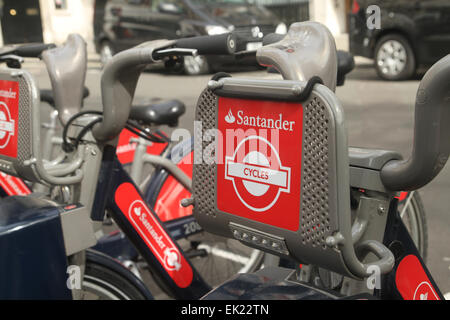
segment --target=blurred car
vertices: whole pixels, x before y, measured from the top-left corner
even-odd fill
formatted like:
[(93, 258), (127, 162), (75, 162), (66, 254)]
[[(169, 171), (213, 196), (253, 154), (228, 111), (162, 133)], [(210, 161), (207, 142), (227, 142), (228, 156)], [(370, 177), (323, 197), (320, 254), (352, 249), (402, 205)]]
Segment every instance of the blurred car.
[[(156, 39), (174, 39), (182, 37), (205, 35), (215, 35), (229, 32), (233, 32), (237, 37), (237, 51), (254, 49), (262, 45), (262, 39), (265, 34), (276, 32), (283, 34), (287, 32), (287, 27), (265, 8), (252, 4), (246, 0), (106, 0), (97, 0), (95, 4), (94, 17), (94, 32), (97, 51), (101, 56), (102, 62), (106, 62), (114, 54), (143, 42)], [(188, 74), (199, 74), (213, 71), (214, 66), (218, 64), (236, 63), (234, 57), (226, 56), (197, 56), (197, 57), (184, 57), (184, 71)]]
[[(350, 50), (353, 54), (373, 59), (376, 70), (379, 76), (386, 80), (404, 80), (412, 77), (419, 66), (430, 66), (441, 58), (450, 53), (450, 0), (354, 0), (350, 17)], [(381, 10), (380, 29), (370, 30), (367, 25), (367, 20), (372, 13), (365, 13), (368, 5), (378, 5)]]

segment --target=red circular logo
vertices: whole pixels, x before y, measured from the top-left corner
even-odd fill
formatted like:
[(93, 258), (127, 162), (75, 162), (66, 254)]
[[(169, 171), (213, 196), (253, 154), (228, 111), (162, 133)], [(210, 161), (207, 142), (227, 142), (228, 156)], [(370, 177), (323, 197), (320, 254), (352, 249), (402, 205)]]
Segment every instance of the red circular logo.
[(0, 101), (0, 148), (5, 148), (8, 144), (10, 140), (11, 136), (15, 135), (14, 134), (14, 130), (15, 122), (16, 121), (12, 120), (10, 112), (8, 107), (5, 103)]
[(268, 140), (260, 136), (250, 136), (240, 141), (232, 156), (225, 159), (225, 179), (232, 181), (235, 192), (239, 199), (245, 206), (253, 211), (260, 212), (268, 210), (276, 203), (281, 192), (290, 192), (290, 173), (291, 169), (282, 166), (278, 151)]

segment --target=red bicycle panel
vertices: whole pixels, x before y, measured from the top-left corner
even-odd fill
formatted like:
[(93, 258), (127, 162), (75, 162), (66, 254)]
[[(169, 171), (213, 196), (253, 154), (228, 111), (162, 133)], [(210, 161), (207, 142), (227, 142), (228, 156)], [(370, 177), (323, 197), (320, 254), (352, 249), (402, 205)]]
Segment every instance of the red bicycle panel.
[(18, 127), (19, 113), (18, 107), (19, 103), (19, 83), (14, 81), (0, 80), (0, 154), (9, 157), (16, 158), (17, 156)]
[(162, 227), (160, 222), (152, 213), (133, 185), (130, 183), (123, 183), (117, 189), (115, 193), (115, 202), (127, 219), (133, 226), (136, 231), (169, 275), (180, 288), (185, 288), (189, 286), (193, 279), (193, 270), (171, 238)]
[(0, 187), (5, 191), (8, 196), (15, 195), (27, 195), (31, 193), (31, 191), (25, 183), (19, 178), (0, 172)]
[(398, 267), (396, 273), (395, 282), (398, 290), (405, 300), (440, 300), (439, 296), (425, 272), (418, 258), (413, 255), (409, 255), (403, 258)]
[(251, 100), (219, 97), (218, 106), (218, 127), (220, 137), (217, 153), (217, 207), (221, 211), (292, 231), (297, 231), (299, 227), (300, 211), (300, 190), (302, 150), (303, 106), (299, 103)]

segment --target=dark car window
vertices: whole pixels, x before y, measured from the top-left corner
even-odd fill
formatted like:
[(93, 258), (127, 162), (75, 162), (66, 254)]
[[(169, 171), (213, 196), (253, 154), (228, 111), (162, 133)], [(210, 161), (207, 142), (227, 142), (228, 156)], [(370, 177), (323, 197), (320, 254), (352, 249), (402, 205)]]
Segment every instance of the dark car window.
[(243, 19), (249, 19), (256, 16), (261, 17), (271, 18), (272, 14), (263, 6), (256, 5), (254, 0), (189, 0), (195, 6), (209, 12), (214, 16), (219, 16), (222, 18), (226, 18), (230, 16), (238, 17), (239, 16)]
[(127, 0), (127, 3), (130, 5), (134, 5), (138, 6), (142, 5), (147, 6), (151, 3), (151, 0)]
[(193, 0), (192, 2), (199, 5), (216, 4), (224, 3), (237, 4), (242, 4), (246, 5), (254, 3), (254, 1), (250, 0)]
[(164, 7), (170, 6), (171, 10), (172, 13), (176, 13), (178, 10), (178, 13), (182, 13), (182, 6), (179, 0), (125, 0), (124, 2), (128, 5), (132, 6), (133, 7), (141, 7), (154, 12), (158, 12), (162, 10), (160, 10), (161, 6), (166, 6)]
[(183, 11), (183, 7), (180, 1), (181, 0), (125, 0), (124, 3), (125, 1), (128, 5), (135, 6), (139, 6), (150, 10), (153, 12), (158, 12), (165, 11), (160, 8), (169, 8), (170, 12), (173, 13), (177, 13), (181, 14)]

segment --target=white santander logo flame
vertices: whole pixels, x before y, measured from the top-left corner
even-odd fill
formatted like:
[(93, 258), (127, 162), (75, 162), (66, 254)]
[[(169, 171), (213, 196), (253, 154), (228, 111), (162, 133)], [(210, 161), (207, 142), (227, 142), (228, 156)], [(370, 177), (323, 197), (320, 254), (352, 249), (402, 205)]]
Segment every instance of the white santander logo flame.
[(227, 123), (231, 123), (230, 124), (235, 122), (235, 118), (232, 113), (230, 108), (229, 111), (227, 115), (225, 116), (225, 120)]

